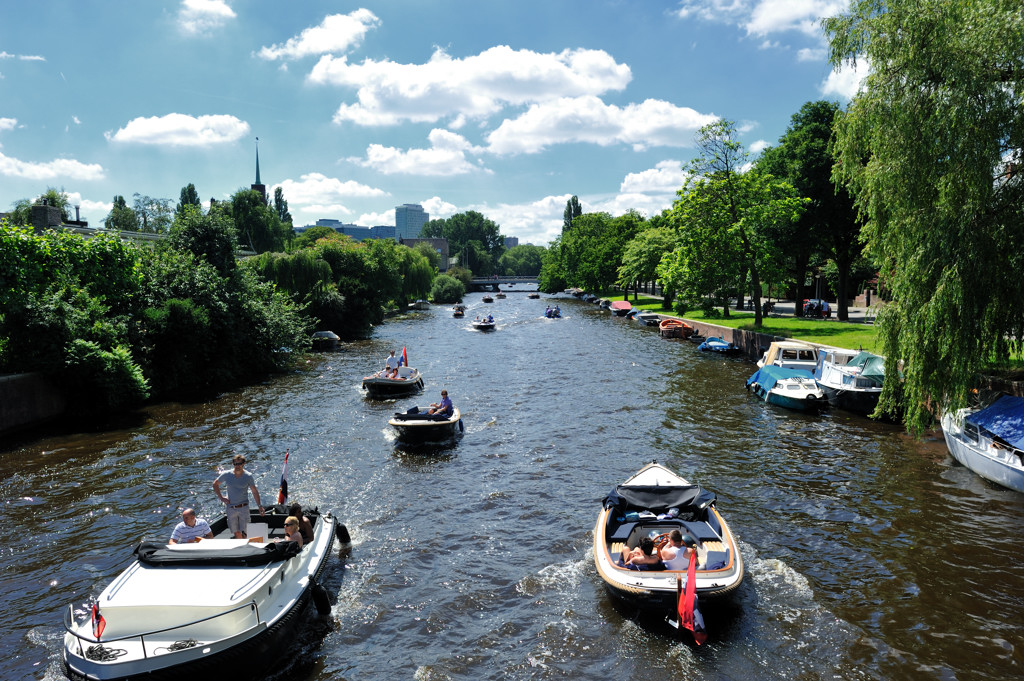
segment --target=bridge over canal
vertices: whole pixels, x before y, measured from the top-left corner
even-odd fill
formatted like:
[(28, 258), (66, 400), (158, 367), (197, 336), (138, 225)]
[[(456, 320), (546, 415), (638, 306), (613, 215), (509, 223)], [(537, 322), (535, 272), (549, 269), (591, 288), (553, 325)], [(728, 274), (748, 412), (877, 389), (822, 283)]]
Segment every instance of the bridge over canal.
[[(536, 286), (539, 282), (537, 276), (493, 276), (489, 278), (475, 278), (470, 281), (469, 289), (472, 291), (494, 291), (503, 290), (507, 293), (519, 291), (526, 292), (536, 290)], [(516, 286), (527, 284), (533, 286), (516, 289)]]

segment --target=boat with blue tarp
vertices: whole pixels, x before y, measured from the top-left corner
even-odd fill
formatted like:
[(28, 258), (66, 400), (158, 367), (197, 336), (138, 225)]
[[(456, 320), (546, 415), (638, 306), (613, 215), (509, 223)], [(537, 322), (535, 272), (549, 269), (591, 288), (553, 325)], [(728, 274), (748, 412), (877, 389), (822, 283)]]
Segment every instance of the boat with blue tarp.
[(950, 453), (958, 462), (989, 481), (1019, 492), (1024, 492), (1024, 398), (1008, 395), (1002, 395), (987, 407), (980, 409), (963, 409), (942, 414), (942, 426), (945, 440)]
[(759, 398), (778, 406), (801, 411), (816, 411), (826, 406), (828, 402), (823, 392), (818, 386), (812, 374), (808, 371), (800, 369), (789, 369), (766, 364), (758, 369), (746, 382), (747, 389), (754, 392)]

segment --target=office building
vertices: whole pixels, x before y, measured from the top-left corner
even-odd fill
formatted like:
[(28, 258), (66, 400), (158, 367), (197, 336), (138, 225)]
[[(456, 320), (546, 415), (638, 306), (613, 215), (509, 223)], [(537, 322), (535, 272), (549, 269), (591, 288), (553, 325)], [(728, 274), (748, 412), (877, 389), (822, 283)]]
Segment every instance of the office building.
[(429, 219), (429, 214), (424, 211), (421, 205), (417, 204), (404, 204), (395, 208), (395, 239), (414, 238), (418, 238), (422, 228)]

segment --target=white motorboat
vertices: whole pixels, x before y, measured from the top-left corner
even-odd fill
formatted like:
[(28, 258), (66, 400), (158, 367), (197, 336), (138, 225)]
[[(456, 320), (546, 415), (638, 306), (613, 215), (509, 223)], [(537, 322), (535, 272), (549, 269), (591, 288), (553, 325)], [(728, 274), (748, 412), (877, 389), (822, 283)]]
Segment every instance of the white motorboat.
[(425, 386), (422, 377), (418, 369), (402, 365), (398, 369), (398, 378), (386, 378), (380, 375), (375, 375), (363, 378), (361, 387), (366, 390), (369, 397), (374, 399), (408, 395), (421, 389)]
[(988, 407), (979, 410), (967, 409), (944, 413), (941, 420), (945, 441), (951, 454), (958, 462), (989, 481), (1019, 492), (1024, 492), (1024, 398), (1004, 394)]
[(480, 331), (494, 331), (497, 325), (493, 319), (475, 319), (472, 323), (473, 328)]
[(410, 309), (419, 310), (430, 310), (430, 303), (426, 300), (421, 299), (416, 301), (415, 301), (409, 305)]
[(819, 387), (811, 373), (805, 370), (784, 368), (772, 365), (760, 367), (747, 381), (745, 386), (766, 402), (783, 407), (803, 411), (817, 411), (827, 406), (828, 402), (823, 391)]
[(686, 572), (659, 568), (640, 571), (621, 565), (622, 548), (634, 549), (644, 537), (651, 537), (677, 529), (696, 540), (699, 560), (696, 572), (696, 591), (701, 601), (727, 595), (739, 587), (744, 575), (744, 567), (737, 540), (715, 506), (716, 495), (684, 479), (662, 465), (652, 462), (610, 492), (605, 499), (593, 532), (593, 554), (598, 573), (612, 595), (630, 604), (644, 609), (674, 611), (679, 598), (678, 587), (680, 578), (685, 580)]
[(399, 440), (408, 444), (433, 443), (443, 442), (454, 438), (464, 430), (460, 412), (457, 408), (453, 408), (453, 414), (447, 417), (427, 414), (416, 407), (411, 407), (406, 413), (395, 413), (388, 423), (395, 429)]
[(884, 379), (884, 359), (872, 353), (838, 349), (822, 349), (818, 357), (818, 361), (813, 373), (818, 385), (824, 393), (831, 406), (864, 415), (870, 415), (877, 407)]
[(796, 341), (773, 341), (762, 357), (757, 363), (759, 367), (771, 365), (789, 369), (799, 369), (813, 372), (817, 363), (818, 351), (816, 347), (808, 344)]
[(306, 510), (314, 528), (314, 540), (299, 550), (294, 542), (274, 542), (284, 536), (285, 513), (252, 514), (246, 539), (233, 539), (224, 516), (210, 524), (216, 537), (189, 544), (144, 542), (135, 549), (136, 560), (104, 589), (89, 609), (69, 606), (64, 617), (65, 634), (62, 655), (66, 675), (73, 680), (157, 679), (253, 678), (280, 655), (279, 644), (287, 642), (310, 598), (320, 613), (329, 612), (331, 605), (326, 591), (317, 582), (327, 563), (336, 535), (344, 544), (349, 541), (347, 529), (330, 514)]

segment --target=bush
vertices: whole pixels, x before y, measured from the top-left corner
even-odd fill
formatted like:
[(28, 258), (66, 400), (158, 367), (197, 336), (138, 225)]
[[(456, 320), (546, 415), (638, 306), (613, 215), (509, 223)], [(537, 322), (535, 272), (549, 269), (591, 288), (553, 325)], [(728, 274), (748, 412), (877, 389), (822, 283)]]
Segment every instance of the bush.
[(448, 275), (439, 275), (434, 281), (430, 296), (433, 302), (443, 304), (456, 303), (461, 301), (465, 293), (465, 288), (462, 282)]
[(129, 348), (120, 345), (109, 351), (103, 350), (94, 342), (77, 339), (71, 343), (66, 356), (66, 372), (62, 377), (63, 387), (70, 403), (76, 413), (102, 413), (139, 406), (149, 395), (149, 385), (141, 369), (133, 360)]

